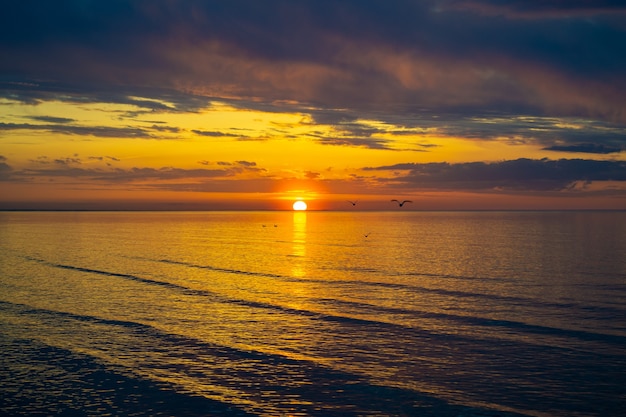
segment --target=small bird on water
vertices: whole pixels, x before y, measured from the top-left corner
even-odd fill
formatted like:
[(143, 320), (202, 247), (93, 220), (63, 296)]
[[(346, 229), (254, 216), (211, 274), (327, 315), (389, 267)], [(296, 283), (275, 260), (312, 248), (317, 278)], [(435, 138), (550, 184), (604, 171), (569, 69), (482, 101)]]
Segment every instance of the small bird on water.
[(392, 199), (391, 201), (393, 202), (397, 202), (399, 206), (400, 207), (404, 207), (402, 206), (406, 203), (412, 203), (412, 201), (410, 200), (404, 200), (400, 202), (400, 201), (396, 199)]

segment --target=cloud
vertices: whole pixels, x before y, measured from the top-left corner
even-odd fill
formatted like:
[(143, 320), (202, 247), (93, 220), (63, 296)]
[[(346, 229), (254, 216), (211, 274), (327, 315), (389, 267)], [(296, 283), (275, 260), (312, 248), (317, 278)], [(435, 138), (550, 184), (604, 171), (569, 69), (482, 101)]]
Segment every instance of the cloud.
[(10, 179), (12, 171), (13, 171), (11, 167), (6, 163), (7, 159), (4, 155), (0, 155), (0, 181), (5, 181)]
[(181, 128), (177, 127), (163, 126), (158, 126), (160, 125), (152, 124), (151, 129), (162, 132), (174, 133), (178, 133), (181, 132)]
[(121, 127), (99, 126), (85, 126), (67, 125), (61, 124), (57, 125), (53, 124), (47, 124), (43, 125), (26, 123), (22, 124), (0, 122), (0, 131), (5, 130), (20, 130), (43, 131), (51, 133), (57, 133), (69, 135), (90, 136), (110, 138), (131, 138), (152, 139), (156, 138), (147, 131), (143, 129), (134, 127)]
[(192, 132), (196, 134), (201, 136), (216, 137), (241, 137), (241, 135), (226, 133), (219, 131), (210, 131), (196, 130), (192, 130)]
[[(90, 82), (81, 82), (71, 78), (64, 81), (46, 81), (37, 80), (33, 81), (15, 80), (0, 80), (0, 98), (32, 105), (37, 105), (43, 102), (56, 101), (75, 104), (96, 103), (110, 103), (126, 105), (137, 108), (128, 112), (126, 116), (133, 117), (140, 113), (181, 112), (197, 112), (210, 106), (211, 97), (193, 95), (190, 91), (179, 91), (172, 88), (166, 88), (161, 85), (146, 86), (142, 83), (120, 85), (96, 78)], [(59, 121), (47, 120), (55, 123)], [(65, 77), (56, 77), (63, 80)]]
[(404, 125), (405, 129), (400, 131), (391, 130), (388, 132), (398, 136), (406, 135), (419, 136), (437, 135), (441, 137), (446, 136), (480, 140), (498, 140), (507, 139), (512, 142), (542, 145), (547, 150), (555, 146), (578, 146), (582, 144), (594, 144), (599, 150), (603, 147), (607, 149), (626, 149), (626, 125), (579, 118), (540, 117), (534, 116), (509, 116), (499, 113), (491, 114), (478, 113), (472, 116), (462, 117), (446, 114), (439, 115), (435, 118), (425, 115), (408, 118), (390, 117), (387, 122)]
[(563, 2), (558, 0), (535, 2), (530, 2), (522, 0), (517, 0), (505, 2), (494, 0), (444, 0), (440, 2), (440, 7), (459, 10), (472, 11), (488, 15), (496, 15), (505, 16), (509, 18), (542, 18), (546, 19), (563, 18), (578, 16), (589, 16), (615, 14), (626, 14), (626, 7), (622, 1), (618, 0), (601, 0), (597, 1), (579, 0), (575, 0)]
[(460, 190), (494, 190), (501, 189), (525, 191), (565, 190), (570, 184), (580, 181), (626, 181), (626, 161), (603, 161), (576, 159), (547, 160), (522, 159), (490, 163), (474, 162), (453, 164), (449, 163), (411, 163), (365, 168), (364, 171), (390, 171), (396, 174), (389, 182), (395, 184), (415, 188), (455, 189)]
[(566, 145), (555, 145), (543, 148), (545, 150), (567, 152), (578, 153), (605, 154), (618, 153), (623, 151), (623, 148), (611, 147), (599, 144), (595, 144), (591, 143), (592, 144)]
[(93, 160), (106, 161), (106, 160), (118, 162), (120, 161), (120, 159), (115, 157), (109, 156), (89, 156), (88, 158), (89, 160)]
[(256, 162), (253, 162), (241, 160), (242, 161), (236, 161), (236, 164), (246, 167), (254, 167), (257, 165)]
[(81, 159), (76, 157), (72, 157), (70, 158), (56, 159), (55, 158), (54, 163), (60, 165), (67, 165), (65, 166), (74, 165), (81, 165), (82, 163)]
[[(358, 0), (289, 2), (270, 0), (260, 4), (251, 0), (192, 2), (119, 1), (79, 5), (75, 2), (23, 4), (16, 1), (6, 5), (0, 21), (2, 45), (0, 56), (0, 69), (6, 74), (17, 74), (5, 96), (21, 100), (61, 99), (123, 102), (154, 111), (188, 111), (206, 106), (208, 97), (249, 99), (268, 103), (280, 100), (361, 111), (369, 109), (394, 110), (426, 109), (461, 114), (504, 110), (521, 114), (590, 117), (626, 123), (626, 80), (626, 57), (621, 53), (626, 40), (626, 31), (613, 16), (625, 9), (615, 2), (549, 2), (528, 6), (528, 2), (458, 1), (422, 1), (366, 2)], [(507, 16), (525, 15), (525, 19), (502, 19), (502, 13)], [(46, 85), (36, 79), (55, 80)]]
[(371, 138), (345, 137), (322, 137), (315, 140), (320, 143), (325, 145), (344, 146), (364, 147), (366, 148), (384, 150), (395, 150), (389, 146), (389, 141), (385, 139)]
[(47, 123), (60, 124), (64, 124), (71, 123), (75, 121), (74, 119), (61, 117), (45, 116), (29, 116), (28, 118), (32, 120), (39, 121)]
[[(235, 178), (239, 175), (248, 173), (263, 174), (266, 170), (257, 166), (256, 162), (247, 161), (221, 162), (216, 163), (221, 168), (213, 169), (189, 169), (169, 167), (154, 168), (150, 167), (116, 168), (104, 167), (87, 168), (77, 154), (72, 157), (51, 159), (45, 156), (41, 156), (32, 161), (43, 168), (30, 168), (13, 172), (13, 177), (24, 181), (45, 180), (52, 178), (68, 177), (74, 180), (109, 183), (131, 183), (147, 181), (162, 181), (183, 180), (196, 181), (206, 179)], [(111, 157), (91, 157), (87, 159), (119, 161), (119, 159)], [(209, 165), (209, 161), (199, 161), (203, 165)], [(0, 159), (0, 164), (4, 163)]]

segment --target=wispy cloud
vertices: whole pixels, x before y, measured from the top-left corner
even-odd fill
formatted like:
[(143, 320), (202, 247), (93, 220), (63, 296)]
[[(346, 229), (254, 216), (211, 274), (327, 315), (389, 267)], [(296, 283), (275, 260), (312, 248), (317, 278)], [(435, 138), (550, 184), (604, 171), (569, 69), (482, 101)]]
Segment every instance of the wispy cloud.
[(64, 124), (71, 123), (75, 121), (75, 119), (61, 117), (47, 116), (29, 116), (28, 118), (33, 120), (47, 123), (60, 124)]
[(326, 145), (345, 146), (363, 147), (373, 149), (385, 150), (389, 150), (394, 149), (389, 146), (389, 141), (384, 139), (369, 138), (347, 137), (321, 137), (317, 139), (318, 142)]
[[(89, 167), (85, 161), (77, 155), (69, 157), (52, 159), (46, 156), (41, 156), (31, 162), (40, 166), (27, 168), (19, 171), (12, 169), (0, 158), (0, 169), (11, 170), (13, 177), (28, 181), (44, 180), (53, 177), (58, 178), (63, 177), (72, 178), (72, 180), (90, 180), (108, 183), (129, 183), (146, 181), (195, 180), (223, 178), (234, 178), (241, 174), (251, 173), (263, 173), (267, 170), (257, 166), (256, 162), (248, 161), (218, 162), (214, 164), (219, 168), (209, 169), (188, 169), (172, 167), (165, 167), (155, 168), (151, 167), (113, 168), (106, 166)], [(120, 161), (115, 157), (89, 157), (86, 159), (104, 162), (109, 161)], [(212, 165), (206, 161), (201, 161), (201, 165)]]
[(135, 127), (90, 126), (83, 126), (60, 124), (33, 124), (25, 123), (21, 124), (15, 123), (0, 123), (0, 131), (17, 130), (44, 131), (50, 133), (57, 133), (69, 135), (90, 136), (110, 138), (132, 138), (153, 139), (157, 138), (147, 130)]
[(219, 131), (212, 131), (196, 130), (192, 130), (192, 132), (196, 134), (201, 136), (216, 137), (241, 137), (241, 135), (229, 133), (227, 133)]

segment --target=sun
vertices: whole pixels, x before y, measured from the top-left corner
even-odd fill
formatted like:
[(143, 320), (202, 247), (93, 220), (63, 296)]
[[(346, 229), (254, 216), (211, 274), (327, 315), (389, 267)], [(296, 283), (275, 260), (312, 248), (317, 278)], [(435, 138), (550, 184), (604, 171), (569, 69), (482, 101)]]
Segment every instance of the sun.
[(307, 205), (304, 201), (300, 200), (298, 200), (293, 203), (293, 210), (298, 211), (302, 211), (307, 210)]

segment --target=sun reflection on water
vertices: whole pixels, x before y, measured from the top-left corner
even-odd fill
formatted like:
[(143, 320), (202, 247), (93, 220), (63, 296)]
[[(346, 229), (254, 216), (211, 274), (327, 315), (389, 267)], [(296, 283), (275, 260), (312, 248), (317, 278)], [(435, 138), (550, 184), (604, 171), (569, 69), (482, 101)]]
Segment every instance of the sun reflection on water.
[(292, 248), (292, 255), (295, 260), (292, 269), (292, 275), (296, 277), (304, 277), (306, 273), (304, 266), (306, 254), (306, 239), (307, 217), (307, 213), (304, 211), (295, 211), (293, 214), (293, 225)]

